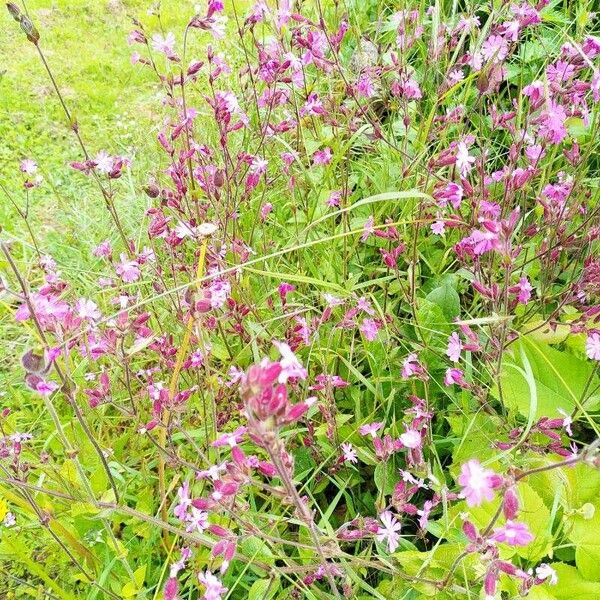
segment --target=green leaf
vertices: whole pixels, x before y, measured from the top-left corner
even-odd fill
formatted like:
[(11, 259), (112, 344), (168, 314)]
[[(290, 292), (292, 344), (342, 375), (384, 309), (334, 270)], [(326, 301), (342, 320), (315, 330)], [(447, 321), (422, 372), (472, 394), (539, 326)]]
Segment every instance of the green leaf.
[[(503, 400), (507, 407), (517, 410), (525, 417), (530, 417), (531, 400), (530, 395), (531, 390), (524, 372), (524, 365), (520, 355), (522, 351), (529, 362), (535, 383), (537, 406), (532, 419), (536, 420), (543, 416), (553, 418), (560, 417), (559, 409), (570, 414), (578, 404), (586, 389), (588, 382), (594, 371), (595, 366), (588, 361), (582, 360), (569, 353), (560, 351), (525, 338), (514, 343), (512, 356), (507, 354), (502, 363), (500, 373), (500, 381), (501, 395), (497, 385), (491, 390), (495, 397)], [(591, 409), (597, 406), (599, 398), (597, 396), (586, 403), (586, 408)]]
[(552, 563), (552, 567), (556, 570), (558, 577), (558, 583), (554, 587), (548, 584), (544, 584), (545, 590), (558, 600), (598, 600), (600, 597), (600, 583), (596, 582), (586, 581), (575, 567), (561, 563)]
[(255, 581), (251, 587), (248, 594), (248, 600), (268, 600), (272, 598), (279, 589), (280, 585), (278, 578), (274, 580), (270, 579), (260, 579)]
[(454, 288), (450, 284), (445, 284), (432, 290), (426, 297), (428, 301), (432, 302), (440, 307), (447, 321), (451, 321), (460, 315), (460, 297)]
[(588, 580), (600, 581), (600, 500), (596, 500), (594, 504), (589, 504), (588, 508), (593, 507), (593, 516), (589, 518), (582, 514), (577, 514), (573, 516), (571, 521), (572, 527), (568, 535), (569, 539), (576, 545), (575, 556), (576, 565), (581, 574)]
[(377, 464), (374, 474), (374, 480), (378, 490), (385, 496), (391, 495), (400, 478), (398, 471), (394, 466), (392, 461), (388, 462), (381, 462)]

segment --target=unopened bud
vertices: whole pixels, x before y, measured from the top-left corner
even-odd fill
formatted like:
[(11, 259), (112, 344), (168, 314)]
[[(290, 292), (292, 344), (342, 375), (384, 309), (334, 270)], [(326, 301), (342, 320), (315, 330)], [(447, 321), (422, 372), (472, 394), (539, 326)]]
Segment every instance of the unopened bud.
[(18, 6), (11, 2), (10, 2), (6, 4), (8, 10), (11, 15), (16, 21), (20, 21), (21, 17), (21, 13), (19, 8), (18, 7)]
[(30, 19), (22, 14), (20, 21), (21, 28), (25, 33), (29, 41), (37, 45), (40, 38), (39, 32), (35, 27)]

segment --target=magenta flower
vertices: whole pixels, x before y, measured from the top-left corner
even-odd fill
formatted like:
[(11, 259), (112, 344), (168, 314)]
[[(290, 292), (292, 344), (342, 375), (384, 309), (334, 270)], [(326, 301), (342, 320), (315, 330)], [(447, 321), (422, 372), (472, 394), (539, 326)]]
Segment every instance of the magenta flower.
[(502, 527), (494, 529), (494, 533), (491, 537), (492, 540), (514, 546), (525, 546), (534, 540), (534, 537), (525, 523), (515, 522), (511, 520), (507, 520), (505, 525)]
[(97, 305), (91, 300), (82, 298), (78, 301), (76, 306), (77, 312), (78, 317), (85, 320), (95, 321), (101, 318), (101, 313)]
[(559, 144), (567, 135), (565, 124), (567, 117), (565, 110), (562, 106), (551, 100), (550, 99), (547, 110), (543, 112), (541, 118), (542, 124), (540, 128), (540, 134), (554, 144)]
[(387, 544), (388, 552), (393, 553), (399, 545), (400, 532), (401, 528), (401, 523), (396, 518), (391, 511), (387, 510), (378, 515), (382, 525), (378, 529), (376, 537), (379, 542), (386, 542)]
[(312, 155), (314, 165), (327, 165), (331, 162), (332, 158), (332, 153), (331, 148), (327, 147), (322, 150), (317, 151)]
[(462, 488), (460, 497), (465, 498), (467, 505), (471, 507), (481, 505), (484, 500), (491, 501), (494, 497), (494, 490), (502, 484), (502, 478), (493, 471), (482, 466), (479, 461), (475, 459), (471, 459), (462, 465), (458, 481)]
[(222, 434), (219, 438), (212, 442), (211, 446), (214, 447), (228, 446), (232, 448), (238, 445), (242, 440), (248, 428), (242, 426), (238, 428), (234, 431), (230, 433), (226, 433)]
[(463, 370), (456, 368), (448, 368), (445, 374), (444, 381), (445, 386), (456, 384), (462, 387), (466, 387), (469, 385), (464, 378)]
[(30, 176), (34, 175), (37, 170), (37, 162), (32, 159), (23, 159), (20, 164), (20, 170), (24, 173)]
[(364, 436), (369, 435), (374, 438), (377, 432), (384, 426), (384, 422), (375, 422), (363, 425), (359, 427), (359, 433)]
[(60, 387), (56, 382), (50, 381), (40, 380), (35, 387), (36, 391), (41, 395), (46, 397), (50, 395)]
[(448, 344), (446, 354), (452, 362), (458, 362), (460, 359), (461, 352), (463, 348), (462, 342), (457, 332), (453, 332), (448, 339)]
[(299, 360), (291, 349), (288, 344), (274, 340), (273, 343), (282, 356), (279, 362), (281, 369), (278, 379), (279, 383), (286, 383), (289, 378), (293, 378), (306, 379), (307, 375), (307, 370), (302, 365)]

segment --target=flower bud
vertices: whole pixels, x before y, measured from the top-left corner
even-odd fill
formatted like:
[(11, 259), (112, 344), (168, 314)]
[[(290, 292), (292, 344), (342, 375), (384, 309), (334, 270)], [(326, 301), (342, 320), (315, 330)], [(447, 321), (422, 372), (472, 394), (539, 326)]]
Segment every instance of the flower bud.
[(518, 498), (513, 488), (509, 488), (506, 492), (504, 496), (503, 507), (503, 512), (507, 519), (514, 519), (518, 512), (519, 507), (519, 503)]

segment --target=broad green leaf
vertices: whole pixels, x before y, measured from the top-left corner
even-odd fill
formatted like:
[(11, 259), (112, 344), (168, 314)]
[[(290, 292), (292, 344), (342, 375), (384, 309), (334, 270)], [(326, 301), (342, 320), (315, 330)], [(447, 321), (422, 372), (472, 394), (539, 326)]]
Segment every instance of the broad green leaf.
[(592, 509), (588, 512), (593, 513), (591, 518), (586, 518), (587, 515), (577, 514), (569, 519), (572, 527), (568, 534), (569, 539), (576, 545), (576, 564), (579, 571), (587, 580), (600, 581), (600, 500), (597, 499), (594, 504), (588, 503), (587, 509)]
[(248, 593), (248, 600), (270, 600), (277, 592), (279, 590), (280, 584), (278, 579), (274, 580), (268, 579), (259, 579), (253, 583)]
[(447, 321), (451, 321), (460, 315), (460, 297), (454, 288), (450, 284), (445, 284), (432, 290), (426, 297), (427, 300), (434, 303), (440, 307)]
[[(507, 354), (502, 362), (500, 374), (500, 391), (496, 385), (492, 391), (495, 397), (502, 399), (507, 407), (518, 411), (526, 417), (530, 417), (531, 400), (530, 395), (531, 391), (523, 371), (523, 363), (520, 357), (521, 351), (527, 356), (534, 378), (537, 396), (536, 401), (537, 406), (534, 417), (535, 421), (542, 416), (553, 418), (560, 417), (559, 409), (570, 414), (578, 404), (586, 389), (588, 382), (594, 371), (595, 366), (589, 361), (582, 360), (567, 352), (557, 350), (547, 345), (539, 344), (529, 339), (517, 341), (514, 345), (511, 355)], [(597, 406), (599, 398), (597, 396), (586, 404), (586, 408), (591, 409)]]

